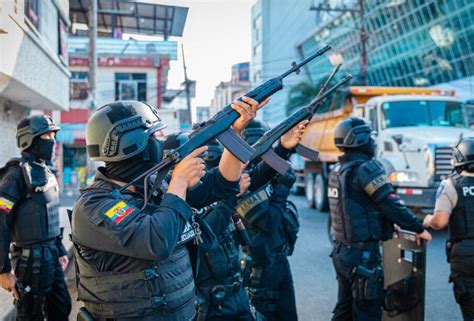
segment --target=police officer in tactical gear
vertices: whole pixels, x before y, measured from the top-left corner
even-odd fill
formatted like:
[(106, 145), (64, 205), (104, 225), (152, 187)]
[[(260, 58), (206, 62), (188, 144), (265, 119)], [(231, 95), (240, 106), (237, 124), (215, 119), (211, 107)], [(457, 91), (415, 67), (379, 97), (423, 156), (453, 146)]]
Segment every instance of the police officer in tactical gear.
[[(200, 215), (203, 241), (195, 250), (195, 276), (197, 292), (197, 298), (196, 302), (197, 312), (196, 321), (216, 320), (229, 321), (233, 320), (244, 321), (249, 321), (253, 320), (248, 296), (244, 287), (240, 263), (241, 245), (245, 245), (243, 233), (247, 233), (241, 221), (235, 222), (235, 208), (238, 196), (244, 192), (250, 184), (250, 179), (248, 173), (243, 173), (240, 180), (240, 192), (203, 209)], [(205, 165), (212, 166), (214, 161), (211, 161)], [(219, 155), (212, 155), (211, 159)]]
[(340, 122), (335, 128), (334, 137), (335, 144), (343, 153), (338, 162), (329, 175), (328, 193), (330, 206), (332, 230), (335, 238), (334, 248), (331, 254), (338, 281), (338, 299), (332, 320), (380, 321), (382, 317), (383, 287), (383, 273), (379, 248), (379, 242), (392, 238), (394, 223), (406, 230), (417, 232), (417, 239), (422, 238), (431, 241), (431, 236), (417, 219), (400, 201), (394, 192), (393, 187), (387, 181), (385, 172), (380, 163), (373, 159), (376, 147), (371, 136), (372, 128), (363, 118), (349, 118)]
[[(248, 193), (241, 198), (237, 207), (237, 212), (241, 217), (250, 235), (250, 244), (247, 251), (251, 258), (250, 274), (248, 287), (251, 301), (257, 312), (270, 321), (277, 320), (298, 320), (297, 315), (293, 282), (291, 271), (287, 257), (292, 254), (297, 236), (299, 225), (296, 207), (287, 200), (296, 177), (291, 170), (285, 175), (278, 175), (265, 164), (261, 163), (257, 165), (268, 167), (266, 175), (262, 169), (255, 176), (254, 169), (250, 169), (251, 184)], [(288, 160), (294, 148), (299, 142), (308, 121), (303, 121), (282, 137), (279, 144), (275, 149), (276, 154)], [(243, 132), (243, 137), (249, 144), (253, 144), (269, 129), (265, 123), (258, 121), (252, 121)]]
[[(74, 208), (72, 216), (72, 238), (77, 250), (76, 256), (79, 274), (78, 297), (84, 302), (87, 309), (97, 320), (189, 320), (195, 315), (194, 300), (195, 291), (190, 259), (186, 244), (201, 233), (194, 219), (190, 205), (199, 209), (216, 201), (237, 193), (242, 164), (225, 149), (218, 167), (206, 173), (204, 162), (199, 156), (207, 147), (198, 148), (174, 167), (168, 187), (163, 195), (152, 197), (144, 209), (143, 181), (135, 183), (124, 191), (118, 193), (117, 189), (134, 179), (162, 159), (163, 146), (156, 133), (165, 127), (154, 108), (146, 103), (134, 101), (118, 101), (99, 108), (89, 120), (86, 132), (88, 153), (92, 160), (105, 161), (105, 166), (98, 169), (94, 183), (83, 190)], [(241, 116), (233, 123), (233, 128), (238, 134), (256, 114), (259, 104), (246, 96), (231, 105)]]
[[(67, 254), (63, 245), (59, 219), (59, 188), (55, 177), (44, 162), (51, 161), (54, 152), (55, 134), (59, 129), (50, 116), (36, 115), (24, 119), (17, 125), (17, 145), (21, 152), (21, 158), (12, 158), (0, 172), (0, 286), (13, 293), (16, 303), (18, 320), (42, 320), (46, 317), (50, 320), (67, 320), (71, 309), (71, 301), (64, 279), (64, 270), (68, 263)], [(13, 242), (11, 255), (14, 267), (14, 274), (11, 273), (12, 265), (9, 259), (9, 245)]]
[(438, 189), (434, 215), (426, 215), (424, 225), (438, 230), (449, 226), (449, 238), (447, 242), (447, 254), (451, 267), (450, 281), (453, 285), (455, 299), (461, 308), (464, 321), (474, 321), (474, 137), (462, 139), (453, 149), (453, 163), (455, 171), (442, 181)]

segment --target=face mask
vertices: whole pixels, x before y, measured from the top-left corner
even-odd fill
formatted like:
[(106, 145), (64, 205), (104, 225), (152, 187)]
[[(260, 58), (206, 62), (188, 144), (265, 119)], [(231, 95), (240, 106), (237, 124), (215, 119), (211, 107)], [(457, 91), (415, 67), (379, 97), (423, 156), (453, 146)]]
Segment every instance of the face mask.
[(37, 158), (43, 160), (48, 161), (52, 160), (54, 152), (55, 140), (56, 139), (50, 139), (36, 138), (33, 144), (31, 151)]

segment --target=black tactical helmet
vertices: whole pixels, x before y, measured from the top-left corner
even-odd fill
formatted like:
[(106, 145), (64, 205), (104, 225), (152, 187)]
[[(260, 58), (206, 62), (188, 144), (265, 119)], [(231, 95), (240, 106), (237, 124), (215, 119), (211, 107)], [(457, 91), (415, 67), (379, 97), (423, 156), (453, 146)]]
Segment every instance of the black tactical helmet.
[(166, 127), (161, 120), (155, 108), (143, 102), (129, 100), (127, 101), (119, 101), (108, 104), (97, 109), (87, 123), (86, 134), (86, 140), (87, 148), (90, 158), (95, 161), (118, 162), (132, 157), (139, 154), (145, 150), (148, 144), (149, 137), (154, 133)]
[(468, 137), (459, 141), (457, 145), (453, 148), (452, 159), (452, 163), (454, 167), (459, 167), (467, 165), (474, 164), (474, 137)]
[(356, 148), (360, 147), (365, 146), (371, 142), (372, 127), (367, 121), (361, 118), (352, 117), (339, 122), (334, 131), (334, 140), (335, 146), (340, 149), (351, 148)]
[(177, 132), (179, 133), (174, 133), (167, 136), (164, 142), (163, 147), (165, 155), (171, 151), (181, 146), (187, 142), (189, 141), (189, 133), (185, 132)]
[(208, 168), (212, 168), (218, 166), (220, 160), (223, 152), (223, 146), (215, 139), (214, 139), (207, 143), (208, 150), (204, 155), (203, 160), (205, 161)]
[(55, 123), (52, 117), (47, 115), (34, 115), (25, 118), (21, 120), (17, 127), (17, 132), (16, 136), (17, 140), (17, 146), (22, 152), (29, 148), (32, 144), (35, 137), (38, 137), (46, 133), (59, 131), (61, 129)]
[(265, 122), (261, 120), (253, 119), (242, 132), (242, 138), (250, 145), (252, 145), (260, 138), (270, 129), (269, 125)]

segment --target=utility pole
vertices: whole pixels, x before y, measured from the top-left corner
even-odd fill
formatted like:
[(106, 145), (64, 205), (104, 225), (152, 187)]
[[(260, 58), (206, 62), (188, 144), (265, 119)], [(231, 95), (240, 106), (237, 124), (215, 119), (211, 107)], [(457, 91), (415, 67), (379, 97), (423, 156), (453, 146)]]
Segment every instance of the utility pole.
[(367, 66), (368, 62), (367, 55), (366, 45), (368, 37), (366, 32), (365, 25), (364, 4), (364, 0), (358, 0), (358, 8), (349, 8), (345, 6), (339, 7), (332, 7), (328, 4), (321, 3), (317, 6), (312, 5), (309, 9), (313, 11), (332, 12), (339, 12), (343, 13), (346, 12), (350, 12), (358, 14), (360, 23), (360, 27), (359, 32), (360, 32), (361, 50), (361, 77), (364, 85), (367, 85)]
[(185, 61), (184, 48), (183, 44), (181, 45), (182, 53), (183, 65), (185, 84), (185, 89), (187, 102), (187, 106), (189, 121), (190, 129), (192, 125), (192, 120), (191, 116), (192, 114), (191, 110), (190, 91), (190, 82), (187, 76), (187, 69)]
[(97, 68), (98, 70), (97, 61), (97, 37), (98, 5), (97, 0), (89, 0), (90, 5), (89, 6), (89, 64), (89, 92), (91, 96), (91, 104), (90, 108), (92, 112), (96, 107), (97, 91)]

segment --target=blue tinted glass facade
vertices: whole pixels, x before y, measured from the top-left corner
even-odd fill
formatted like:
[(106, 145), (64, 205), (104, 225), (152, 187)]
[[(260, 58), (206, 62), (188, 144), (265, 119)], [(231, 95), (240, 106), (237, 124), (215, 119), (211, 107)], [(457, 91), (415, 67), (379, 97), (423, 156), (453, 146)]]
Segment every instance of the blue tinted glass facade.
[[(367, 0), (365, 4), (365, 26), (368, 36), (367, 44), (368, 66), (368, 84), (387, 86), (430, 86), (474, 75), (474, 0), (415, 0), (387, 1)], [(319, 29), (316, 33), (301, 44), (301, 49), (304, 55), (308, 55), (325, 43), (330, 43), (334, 47), (331, 59), (334, 62), (342, 57), (346, 70), (356, 75), (360, 75), (361, 58), (360, 25), (357, 13), (346, 12)], [(327, 60), (309, 66), (312, 79), (316, 83), (333, 68), (331, 62)]]

